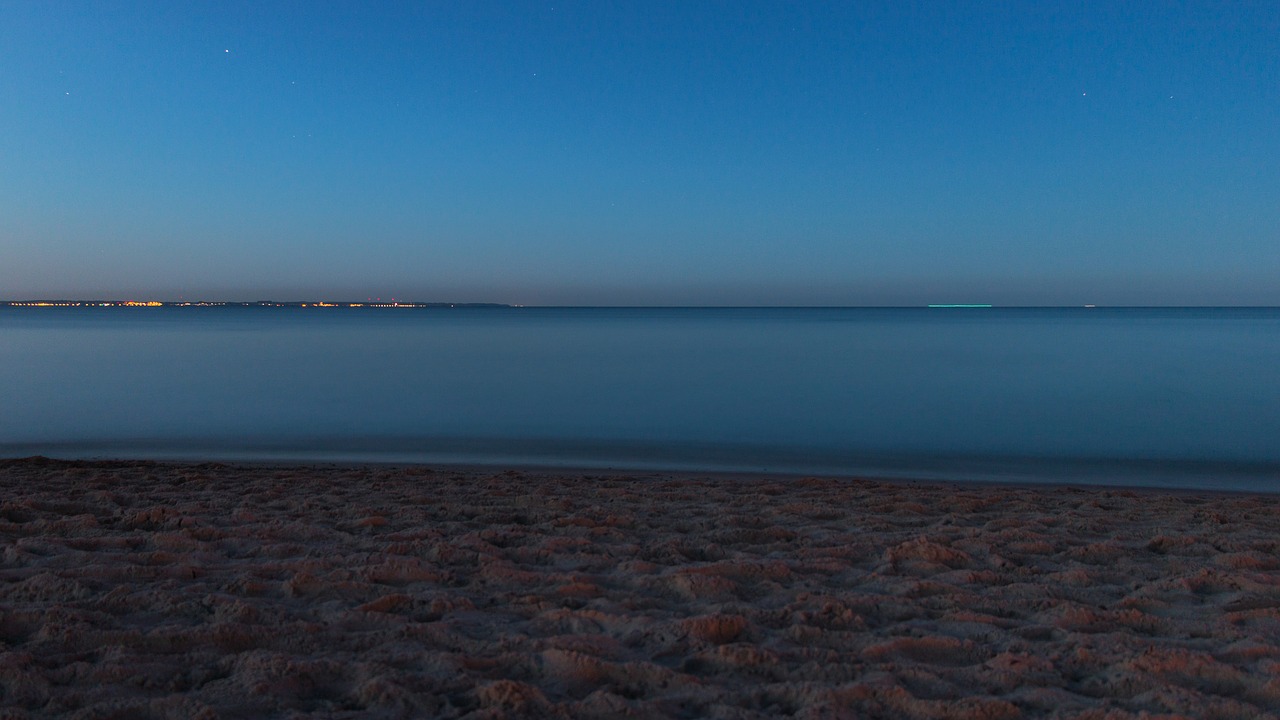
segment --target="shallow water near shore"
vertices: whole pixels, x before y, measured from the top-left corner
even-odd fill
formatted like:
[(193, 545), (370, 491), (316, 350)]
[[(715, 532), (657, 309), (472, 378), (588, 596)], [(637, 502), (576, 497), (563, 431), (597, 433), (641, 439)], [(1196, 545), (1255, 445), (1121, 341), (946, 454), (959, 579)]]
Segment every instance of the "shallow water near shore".
[(1280, 485), (1280, 308), (1178, 309), (664, 309), (570, 308), (414, 309), (247, 308), (0, 308), (0, 455), (263, 458), (369, 460), (836, 473), (1142, 484), (1274, 491)]

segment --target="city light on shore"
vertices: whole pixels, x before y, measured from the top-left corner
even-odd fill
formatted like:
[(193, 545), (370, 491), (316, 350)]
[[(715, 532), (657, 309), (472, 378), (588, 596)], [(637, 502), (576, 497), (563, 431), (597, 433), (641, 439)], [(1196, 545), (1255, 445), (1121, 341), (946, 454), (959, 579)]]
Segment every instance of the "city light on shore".
[(496, 303), (403, 302), (394, 301), (390, 302), (275, 301), (237, 302), (219, 301), (167, 301), (149, 300), (145, 301), (125, 300), (104, 301), (100, 300), (18, 300), (12, 301), (0, 301), (0, 307), (25, 308), (99, 308), (216, 307), (236, 307), (315, 308), (386, 308), (403, 309), (494, 308), (504, 308), (516, 306)]

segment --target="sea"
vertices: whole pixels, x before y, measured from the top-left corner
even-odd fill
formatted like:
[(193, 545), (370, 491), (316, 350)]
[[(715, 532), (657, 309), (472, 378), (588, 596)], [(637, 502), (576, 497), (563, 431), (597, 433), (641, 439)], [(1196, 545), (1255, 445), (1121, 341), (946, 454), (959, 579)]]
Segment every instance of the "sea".
[(121, 458), (413, 463), (592, 468), (621, 472), (665, 470), (1005, 482), (1042, 482), (1280, 492), (1280, 308), (509, 308), (232, 307), (0, 308), (0, 457)]

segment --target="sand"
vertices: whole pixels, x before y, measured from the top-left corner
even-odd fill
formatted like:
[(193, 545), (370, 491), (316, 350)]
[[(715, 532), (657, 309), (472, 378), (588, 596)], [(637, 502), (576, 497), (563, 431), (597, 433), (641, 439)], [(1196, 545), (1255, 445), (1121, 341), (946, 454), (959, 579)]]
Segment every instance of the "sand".
[(869, 481), (458, 470), (411, 467), (294, 467), (27, 460), (0, 463), (0, 718), (498, 717), (869, 718), (1275, 718), (1280, 705), (1280, 502), (1277, 496)]

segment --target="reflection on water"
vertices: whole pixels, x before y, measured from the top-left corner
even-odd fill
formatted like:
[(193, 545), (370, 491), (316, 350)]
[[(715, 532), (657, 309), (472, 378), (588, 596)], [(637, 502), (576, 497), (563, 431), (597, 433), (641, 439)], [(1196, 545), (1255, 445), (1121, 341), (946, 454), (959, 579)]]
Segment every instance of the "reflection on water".
[(1280, 448), (1280, 311), (1273, 309), (485, 309), (19, 308), (0, 311), (0, 453), (137, 454), (479, 460), (786, 470), (876, 470), (941, 474), (968, 461), (976, 470), (1056, 462), (1056, 467), (1201, 467), (1185, 462), (1220, 463), (1275, 479)]

